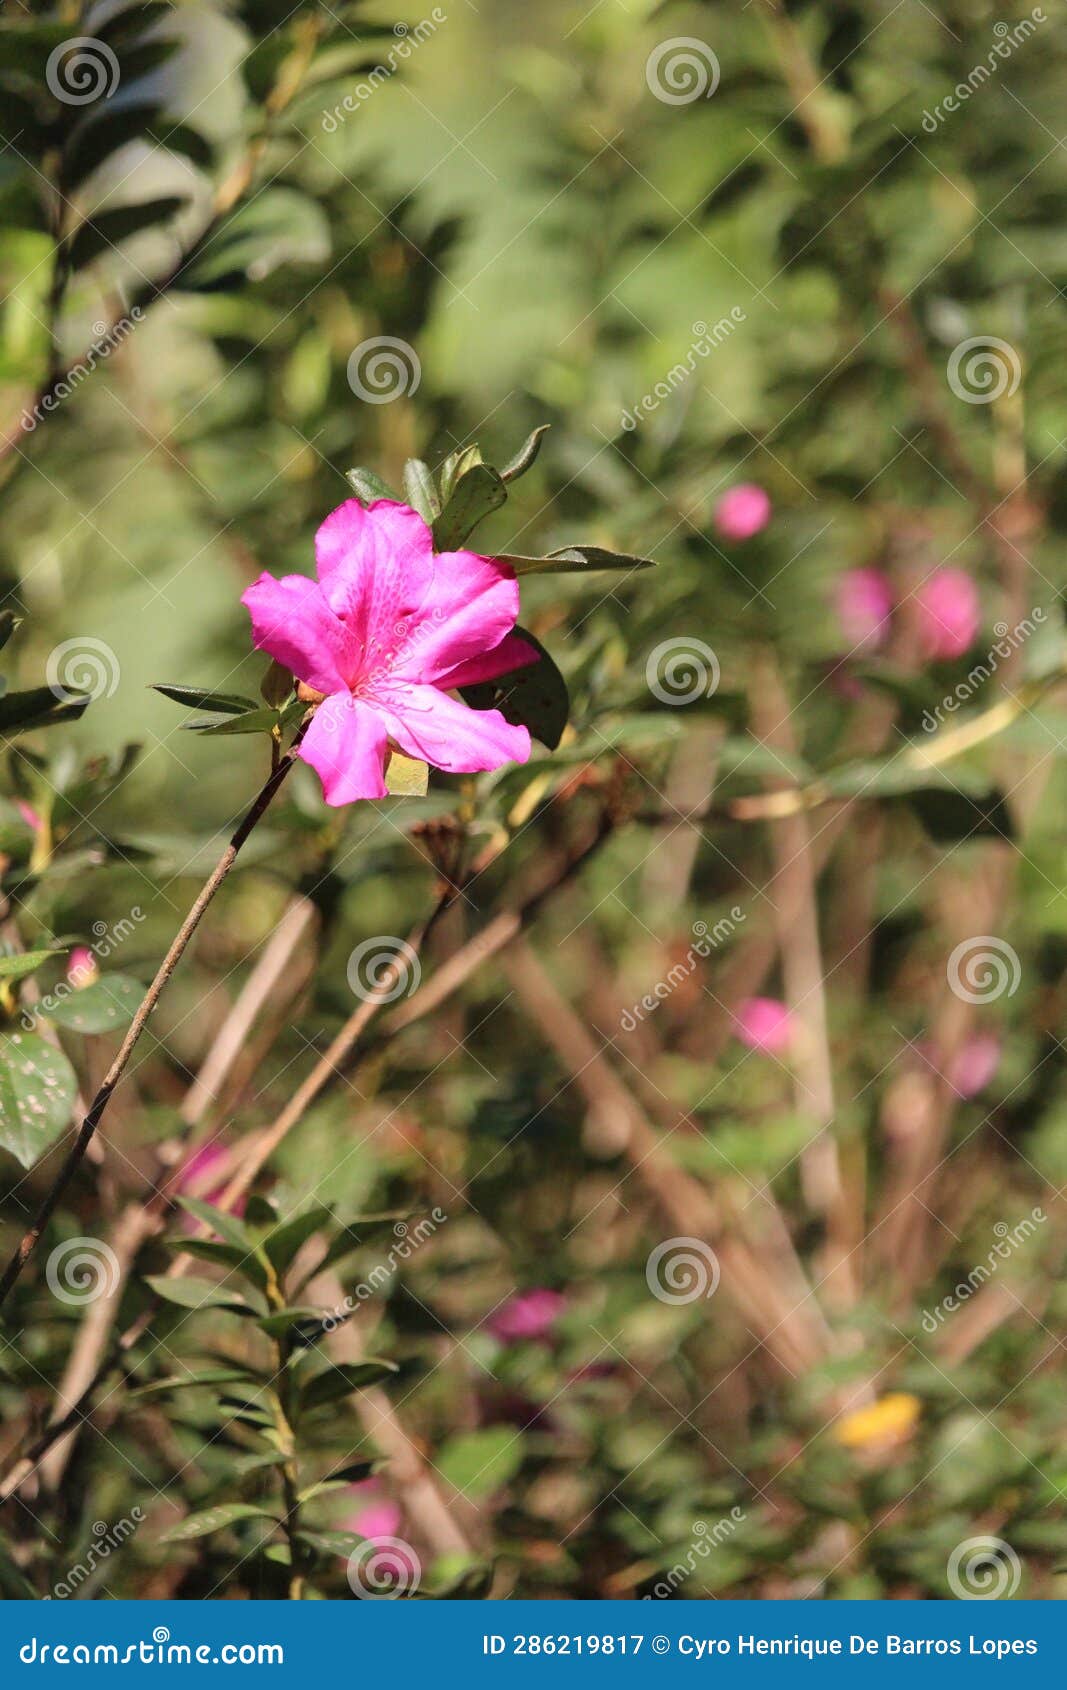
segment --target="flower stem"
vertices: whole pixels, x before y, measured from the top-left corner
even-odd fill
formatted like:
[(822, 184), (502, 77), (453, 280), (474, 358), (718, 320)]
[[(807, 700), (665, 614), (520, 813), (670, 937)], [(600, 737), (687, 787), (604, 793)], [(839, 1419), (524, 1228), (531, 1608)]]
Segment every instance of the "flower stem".
[(239, 825), (213, 871), (191, 907), (136, 1012), (120, 1048), (86, 1112), (79, 1131), (49, 1191), (0, 1278), (0, 1302), (2, 1306), (34, 1250), (61, 1197), (81, 1163), (112, 1096), (151, 1015), (204, 914), (231, 869), (240, 850), (261, 819), (290, 770), (304, 730), (302, 726), (289, 749), (274, 768)]

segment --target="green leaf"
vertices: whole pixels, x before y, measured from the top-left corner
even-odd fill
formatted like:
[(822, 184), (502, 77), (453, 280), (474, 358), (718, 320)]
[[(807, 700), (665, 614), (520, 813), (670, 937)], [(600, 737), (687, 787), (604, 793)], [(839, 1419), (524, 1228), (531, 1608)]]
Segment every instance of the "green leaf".
[(472, 1501), (484, 1499), (496, 1492), (520, 1470), (524, 1457), (523, 1437), (507, 1425), (456, 1435), (449, 1440), (439, 1454), (435, 1465), (440, 1476), (457, 1491)]
[(253, 1377), (246, 1369), (221, 1367), (202, 1370), (196, 1373), (171, 1375), (135, 1388), (127, 1393), (128, 1400), (183, 1389), (199, 1387), (209, 1387), (240, 1382), (253, 1383)]
[(0, 1035), (0, 1146), (12, 1153), (24, 1167), (31, 1167), (69, 1124), (77, 1091), (76, 1075), (66, 1055), (36, 1035), (20, 1032)]
[(515, 632), (538, 651), (540, 661), (495, 680), (461, 688), (461, 696), (475, 709), (498, 708), (509, 723), (526, 726), (532, 735), (551, 751), (558, 746), (568, 720), (570, 705), (566, 682), (551, 656), (540, 642), (525, 628), (516, 627)]
[(400, 752), (391, 751), (385, 769), (385, 781), (389, 796), (425, 796), (428, 790), (428, 764), (421, 760), (411, 758)]
[(449, 455), (445, 460), (439, 472), (440, 498), (443, 506), (447, 504), (458, 479), (474, 466), (482, 463), (481, 451), (475, 443)]
[(394, 1364), (379, 1358), (368, 1358), (358, 1363), (333, 1365), (307, 1382), (302, 1392), (301, 1405), (305, 1411), (317, 1409), (347, 1397), (353, 1391), (377, 1384), (399, 1371)]
[(507, 483), (517, 479), (532, 467), (538, 456), (544, 436), (551, 425), (545, 424), (534, 429), (518, 452), (500, 471), (501, 480)]
[(267, 704), (276, 709), (281, 708), (288, 700), (294, 689), (294, 678), (291, 672), (276, 660), (272, 659), (261, 682), (260, 689), (261, 695)]
[(61, 697), (50, 687), (45, 686), (24, 691), (5, 694), (0, 700), (0, 733), (6, 737), (32, 729), (54, 725), (80, 717), (92, 700), (88, 693), (79, 693), (74, 689), (64, 689)]
[(285, 1339), (301, 1347), (305, 1347), (326, 1334), (323, 1325), (323, 1312), (311, 1306), (295, 1306), (257, 1317), (257, 1325), (269, 1336), (276, 1339)]
[(0, 650), (6, 645), (15, 631), (20, 626), (21, 620), (16, 613), (10, 610), (2, 610), (0, 614)]
[(208, 689), (174, 684), (154, 684), (152, 688), (176, 703), (193, 708), (210, 710), (223, 715), (238, 715), (258, 709), (255, 701), (242, 696), (216, 692)]
[(196, 1219), (208, 1226), (220, 1237), (247, 1254), (253, 1250), (254, 1243), (241, 1219), (198, 1198), (183, 1196), (178, 1199), (179, 1204)]
[(330, 227), (323, 208), (309, 195), (294, 188), (273, 183), (237, 207), (221, 228), (213, 230), (182, 272), (182, 289), (195, 290), (215, 285), (230, 277), (260, 281), (284, 263), (325, 264), (330, 254)]
[(403, 502), (398, 494), (386, 484), (372, 471), (361, 467), (357, 467), (347, 472), (346, 478), (360, 502), (367, 506), (380, 500), (388, 500), (395, 503)]
[(199, 719), (182, 724), (184, 729), (198, 733), (204, 736), (243, 734), (266, 732), (271, 734), (279, 724), (279, 715), (276, 709), (256, 707), (241, 715), (232, 715), (221, 720)]
[(53, 957), (65, 954), (63, 950), (39, 950), (17, 954), (0, 956), (0, 979), (15, 980), (29, 975), (36, 971), (44, 962)]
[(429, 467), (422, 460), (410, 459), (405, 464), (403, 474), (405, 494), (408, 504), (420, 514), (428, 525), (440, 514), (441, 504)]
[(166, 1543), (178, 1543), (192, 1540), (218, 1531), (240, 1520), (255, 1519), (269, 1520), (274, 1526), (279, 1523), (275, 1516), (265, 1509), (244, 1503), (227, 1503), (192, 1514), (162, 1535), (160, 1541)]
[(145, 989), (141, 982), (130, 976), (114, 972), (61, 998), (53, 993), (47, 1013), (50, 1020), (81, 1034), (95, 1034), (113, 1031), (128, 1026), (144, 997)]
[(248, 1305), (236, 1297), (233, 1292), (211, 1281), (193, 1276), (178, 1276), (155, 1275), (146, 1277), (146, 1282), (158, 1296), (183, 1308), (194, 1310), (216, 1308), (247, 1316), (256, 1313)]
[(496, 560), (511, 567), (517, 576), (537, 573), (554, 574), (606, 571), (627, 571), (642, 570), (656, 567), (654, 559), (616, 552), (595, 546), (575, 545), (562, 548), (542, 557), (532, 557), (504, 553), (494, 554)]
[(69, 262), (72, 272), (81, 269), (102, 253), (111, 250), (142, 230), (168, 222), (186, 202), (183, 198), (170, 196), (95, 213), (79, 229), (70, 247)]
[(459, 476), (447, 504), (432, 525), (434, 551), (452, 551), (463, 545), (473, 530), (486, 516), (506, 502), (507, 490), (498, 472), (484, 464), (475, 464)]
[(314, 1204), (282, 1223), (262, 1240), (261, 1248), (278, 1274), (283, 1275), (302, 1246), (316, 1231), (334, 1224), (334, 1218), (330, 1210), (321, 1204)]

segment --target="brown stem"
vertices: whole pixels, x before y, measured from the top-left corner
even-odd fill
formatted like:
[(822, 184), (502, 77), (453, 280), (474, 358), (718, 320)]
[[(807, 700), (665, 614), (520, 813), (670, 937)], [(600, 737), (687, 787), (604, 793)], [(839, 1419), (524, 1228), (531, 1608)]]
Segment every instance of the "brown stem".
[(304, 730), (302, 726), (290, 748), (263, 785), (192, 906), (162, 962), (135, 1015), (120, 1048), (89, 1107), (74, 1141), (34, 1220), (12, 1256), (0, 1280), (0, 1302), (2, 1306), (34, 1250), (59, 1201), (82, 1162), (110, 1100), (155, 1007), (204, 914), (229, 873), (242, 847), (260, 820), (291, 769)]

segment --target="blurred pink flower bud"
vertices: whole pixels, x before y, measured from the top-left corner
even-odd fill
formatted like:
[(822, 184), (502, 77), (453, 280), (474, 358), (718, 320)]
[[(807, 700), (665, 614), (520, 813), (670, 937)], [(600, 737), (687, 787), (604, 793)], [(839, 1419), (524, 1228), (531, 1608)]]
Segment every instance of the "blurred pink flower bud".
[[(224, 1192), (231, 1171), (229, 1146), (219, 1140), (213, 1140), (196, 1150), (181, 1170), (176, 1189), (180, 1194), (198, 1198), (216, 1206)], [(232, 1206), (232, 1213), (240, 1217), (245, 1211), (245, 1198), (241, 1197)], [(187, 1230), (196, 1231), (199, 1224), (190, 1216), (186, 1216)]]
[(401, 1522), (401, 1511), (397, 1504), (383, 1494), (376, 1480), (370, 1479), (350, 1485), (349, 1492), (352, 1500), (363, 1504), (358, 1510), (344, 1520), (342, 1529), (356, 1533), (370, 1541), (395, 1537)]
[(566, 1301), (560, 1293), (544, 1288), (536, 1288), (507, 1299), (489, 1318), (486, 1324), (489, 1331), (503, 1344), (545, 1337), (561, 1313)]
[(762, 997), (756, 997), (744, 1001), (739, 1008), (735, 1021), (735, 1030), (739, 1039), (750, 1048), (777, 1054), (788, 1048), (793, 1035), (792, 1019), (785, 1004), (778, 1000)]
[(99, 978), (99, 972), (94, 955), (87, 947), (80, 946), (74, 948), (70, 953), (66, 971), (68, 983), (76, 989), (80, 989), (96, 983)]
[(918, 614), (919, 635), (926, 656), (931, 659), (950, 659), (960, 656), (971, 647), (979, 629), (981, 620), (979, 597), (974, 581), (964, 570), (946, 567), (936, 571), (924, 582), (915, 595)]
[(727, 491), (716, 504), (713, 515), (714, 526), (723, 538), (734, 541), (742, 541), (750, 538), (765, 528), (771, 517), (771, 501), (766, 491), (755, 483), (741, 483)]
[(971, 1098), (984, 1090), (996, 1073), (1000, 1061), (1001, 1049), (999, 1039), (993, 1034), (975, 1035), (966, 1041), (950, 1065), (947, 1077), (952, 1088), (963, 1098)]
[(873, 568), (856, 568), (845, 571), (838, 580), (836, 590), (837, 615), (846, 641), (853, 650), (873, 649), (882, 645), (887, 637), (893, 601), (890, 584), (883, 572)]
[(19, 800), (16, 806), (22, 820), (28, 828), (35, 832), (39, 831), (42, 825), (42, 819), (36, 810), (25, 801)]

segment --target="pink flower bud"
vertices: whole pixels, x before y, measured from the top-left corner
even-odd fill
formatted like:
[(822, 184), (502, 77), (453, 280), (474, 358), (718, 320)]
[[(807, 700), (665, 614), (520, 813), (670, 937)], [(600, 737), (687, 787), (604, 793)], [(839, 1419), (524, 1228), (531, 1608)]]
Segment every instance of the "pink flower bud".
[(838, 618), (846, 641), (853, 650), (878, 649), (888, 636), (893, 599), (890, 584), (883, 572), (873, 568), (857, 568), (845, 571), (838, 580), (836, 587), (836, 605)]
[(744, 1001), (739, 1008), (735, 1021), (735, 1030), (738, 1038), (750, 1048), (776, 1054), (787, 1049), (793, 1037), (792, 1017), (785, 1004), (778, 1000), (762, 997), (756, 997)]
[(31, 831), (38, 832), (42, 826), (42, 819), (37, 811), (25, 801), (19, 800), (16, 806), (22, 820)]
[(345, 1520), (342, 1529), (356, 1533), (370, 1541), (395, 1537), (401, 1522), (401, 1511), (397, 1504), (383, 1494), (377, 1481), (372, 1478), (349, 1486), (349, 1494), (353, 1501), (361, 1501), (364, 1505)]
[(68, 983), (77, 990), (96, 983), (99, 978), (99, 972), (94, 955), (87, 947), (80, 946), (74, 948), (70, 953), (66, 969)]
[(975, 1096), (987, 1086), (993, 1078), (999, 1065), (1001, 1054), (1000, 1042), (994, 1034), (975, 1035), (965, 1042), (950, 1065), (947, 1077), (952, 1088), (963, 1098), (967, 1099)]
[(981, 615), (978, 592), (973, 580), (964, 570), (946, 567), (935, 571), (916, 592), (919, 635), (925, 655), (932, 660), (956, 658), (967, 651), (973, 643), (980, 627)]
[(765, 528), (771, 517), (771, 501), (766, 491), (756, 483), (741, 483), (727, 491), (716, 504), (713, 515), (714, 526), (723, 538), (733, 541), (747, 540)]
[(536, 1288), (510, 1298), (494, 1311), (486, 1323), (489, 1331), (502, 1343), (511, 1343), (545, 1337), (564, 1309), (565, 1299), (560, 1293), (544, 1288)]
[[(182, 1168), (176, 1188), (179, 1193), (216, 1205), (222, 1196), (232, 1170), (229, 1147), (220, 1140), (213, 1140), (197, 1149)], [(232, 1212), (238, 1216), (244, 1214), (245, 1200), (242, 1196), (232, 1205)], [(185, 1224), (188, 1231), (196, 1231), (199, 1225), (188, 1215)]]

